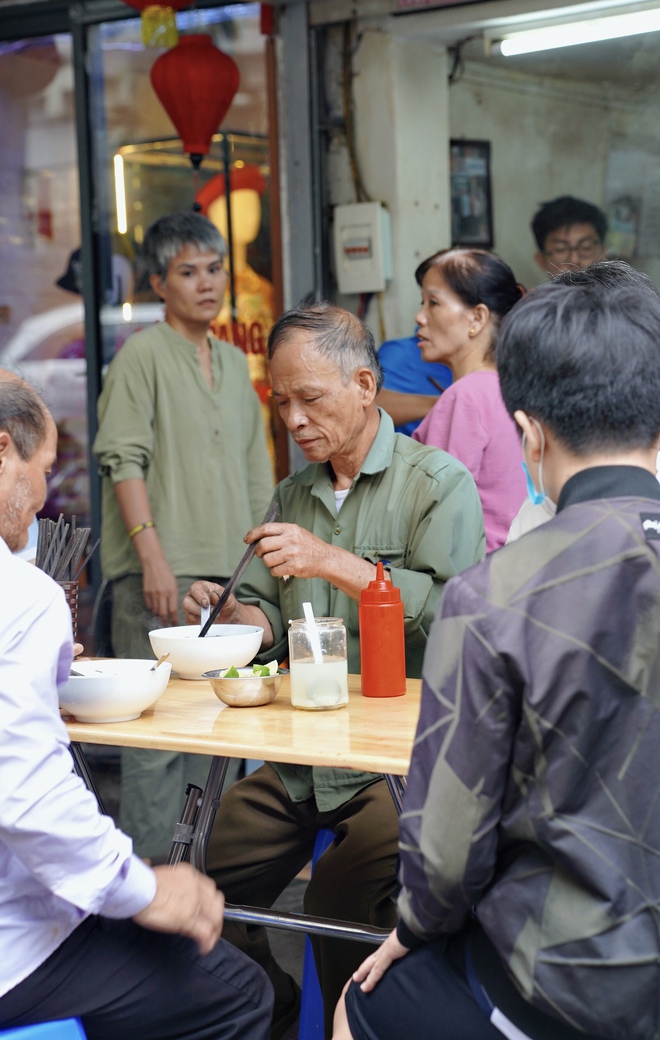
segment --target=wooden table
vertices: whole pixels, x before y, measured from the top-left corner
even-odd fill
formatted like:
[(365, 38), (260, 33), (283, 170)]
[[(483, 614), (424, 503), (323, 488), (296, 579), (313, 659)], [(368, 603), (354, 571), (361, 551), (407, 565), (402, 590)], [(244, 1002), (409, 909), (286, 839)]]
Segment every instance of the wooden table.
[[(219, 802), (229, 757), (249, 758), (296, 764), (348, 768), (386, 774), (395, 803), (400, 806), (402, 794), (401, 778), (407, 775), (419, 711), (421, 680), (408, 679), (406, 696), (389, 698), (365, 698), (360, 693), (360, 676), (349, 676), (349, 702), (346, 707), (328, 711), (306, 711), (291, 708), (289, 679), (284, 675), (278, 696), (271, 704), (255, 708), (229, 708), (216, 698), (208, 681), (172, 679), (158, 702), (136, 720), (119, 723), (83, 723), (66, 718), (80, 773), (90, 780), (78, 743), (89, 743), (197, 753), (213, 756), (205, 791), (193, 789), (174, 837), (170, 862), (177, 862), (190, 852), (190, 860), (199, 869), (204, 871), (208, 838)], [(264, 909), (226, 905), (224, 917), (250, 923), (359, 940), (372, 943), (384, 940), (387, 930)]]
[(71, 741), (257, 759), (307, 765), (341, 767), (400, 775), (407, 775), (419, 710), (421, 680), (408, 679), (406, 696), (389, 698), (365, 698), (360, 694), (360, 676), (349, 676), (349, 704), (344, 708), (328, 711), (306, 711), (291, 708), (289, 675), (283, 677), (279, 694), (271, 704), (255, 708), (231, 708), (218, 701), (207, 681), (172, 679), (157, 704), (134, 721), (109, 724), (66, 721)]

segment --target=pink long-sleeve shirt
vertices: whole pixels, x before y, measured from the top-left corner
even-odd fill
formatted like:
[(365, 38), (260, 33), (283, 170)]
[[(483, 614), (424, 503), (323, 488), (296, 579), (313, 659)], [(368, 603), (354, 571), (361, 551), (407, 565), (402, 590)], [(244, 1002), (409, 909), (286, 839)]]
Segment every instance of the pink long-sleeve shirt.
[(525, 479), (521, 464), (522, 458), (520, 438), (515, 424), (506, 411), (501, 395), (497, 373), (493, 371), (476, 371), (462, 377), (445, 390), (439, 400), (412, 435), (417, 441), (443, 449), (461, 461), (472, 472), (483, 507), (487, 553), (504, 544), (510, 526), (526, 495)]

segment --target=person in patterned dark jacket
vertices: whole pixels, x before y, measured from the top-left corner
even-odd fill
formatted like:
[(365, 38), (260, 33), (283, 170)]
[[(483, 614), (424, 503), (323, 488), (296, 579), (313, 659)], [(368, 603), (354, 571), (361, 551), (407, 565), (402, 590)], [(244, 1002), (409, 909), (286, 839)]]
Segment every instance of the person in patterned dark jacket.
[(660, 300), (643, 285), (613, 290), (601, 286), (548, 284), (530, 293), (504, 320), (496, 358), (505, 404), (523, 431), (523, 452), (537, 491), (557, 502), (557, 517), (448, 582), (429, 640), (424, 664), (422, 705), (400, 831), (399, 926), (354, 975), (336, 1012), (335, 1040), (392, 1040), (409, 1035), (434, 1040), (579, 1040), (650, 1040), (660, 1035), (660, 573), (660, 487), (654, 473), (660, 426)]

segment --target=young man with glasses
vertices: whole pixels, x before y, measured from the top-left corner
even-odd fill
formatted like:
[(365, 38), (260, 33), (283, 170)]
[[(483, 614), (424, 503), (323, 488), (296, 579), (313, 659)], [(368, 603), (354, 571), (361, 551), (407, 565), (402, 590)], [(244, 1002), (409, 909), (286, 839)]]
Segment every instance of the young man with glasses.
[(605, 257), (605, 239), (607, 232), (607, 219), (603, 211), (589, 202), (568, 195), (558, 197), (548, 202), (542, 203), (532, 221), (531, 226), (538, 248), (535, 257), (536, 264), (547, 274), (553, 276), (564, 270), (584, 268)]

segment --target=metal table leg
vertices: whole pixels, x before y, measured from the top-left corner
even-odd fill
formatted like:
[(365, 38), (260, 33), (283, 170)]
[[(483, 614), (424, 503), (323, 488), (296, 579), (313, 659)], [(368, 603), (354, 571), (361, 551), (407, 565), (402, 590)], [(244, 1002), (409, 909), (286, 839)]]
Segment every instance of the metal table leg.
[(203, 793), (202, 789), (195, 785), (189, 783), (186, 788), (186, 799), (181, 819), (176, 825), (169, 855), (167, 861), (168, 865), (175, 866), (188, 858), (193, 838), (195, 825)]
[(406, 789), (407, 779), (405, 776), (397, 776), (390, 774), (383, 774), (398, 813), (396, 814), (400, 815), (402, 811), (404, 798)]
[(229, 762), (229, 758), (213, 757), (206, 786), (202, 796), (194, 832), (191, 851), (191, 861), (193, 866), (202, 873), (206, 873), (206, 856), (209, 837), (220, 801), (222, 787), (224, 783)]
[(70, 745), (70, 752), (73, 759), (75, 772), (80, 776), (88, 789), (95, 797), (101, 813), (105, 815), (105, 810), (102, 799), (96, 787), (80, 744), (72, 742)]
[[(228, 766), (228, 758), (213, 757), (204, 791), (192, 784), (188, 784), (182, 818), (176, 826), (168, 863), (174, 865), (190, 857), (193, 866), (205, 873), (207, 846)], [(376, 944), (383, 943), (390, 930), (350, 922), (239, 905), (225, 904), (225, 919), (293, 931)], [(73, 742), (70, 746), (76, 771), (96, 798), (102, 812), (103, 806), (80, 745)], [(406, 778), (385, 776), (398, 812), (400, 813)]]

